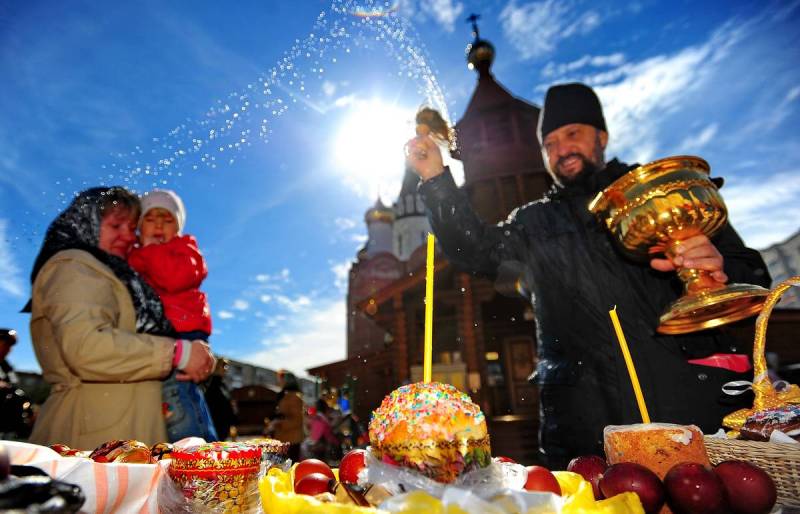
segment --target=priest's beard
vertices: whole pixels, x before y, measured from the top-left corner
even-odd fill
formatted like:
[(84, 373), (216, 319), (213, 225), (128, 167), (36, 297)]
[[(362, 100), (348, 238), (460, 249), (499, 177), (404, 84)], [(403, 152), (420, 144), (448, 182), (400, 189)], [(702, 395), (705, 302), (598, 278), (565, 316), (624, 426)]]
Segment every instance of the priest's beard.
[[(600, 139), (600, 132), (596, 130), (594, 145), (592, 151), (592, 155), (588, 157), (577, 152), (561, 157), (556, 163), (554, 172), (562, 186), (566, 187), (572, 184), (579, 183), (584, 181), (598, 171), (605, 167), (604, 148)], [(582, 164), (581, 171), (571, 176), (564, 175), (559, 171), (564, 162), (571, 157), (575, 157), (581, 160)]]
[[(574, 153), (563, 157), (556, 163), (556, 173), (562, 185), (566, 187), (572, 184), (578, 183), (589, 177), (602, 168), (602, 160), (596, 162), (578, 153)], [(567, 176), (560, 173), (559, 171), (562, 161), (572, 157), (579, 158), (582, 162), (582, 167), (581, 171), (571, 176)]]

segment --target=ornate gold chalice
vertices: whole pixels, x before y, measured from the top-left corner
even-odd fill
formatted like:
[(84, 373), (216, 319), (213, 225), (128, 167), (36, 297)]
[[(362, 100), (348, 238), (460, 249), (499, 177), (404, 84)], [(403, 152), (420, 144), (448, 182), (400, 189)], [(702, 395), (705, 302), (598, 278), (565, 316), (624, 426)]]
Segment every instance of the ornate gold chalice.
[[(648, 260), (660, 252), (673, 258), (681, 241), (702, 233), (710, 238), (725, 225), (727, 218), (726, 207), (716, 186), (709, 177), (710, 168), (706, 160), (691, 156), (675, 156), (655, 161), (636, 168), (618, 179), (595, 197), (589, 205), (589, 210), (600, 218), (611, 232), (625, 254), (637, 260)], [(722, 284), (713, 279), (709, 271), (680, 267), (678, 274), (685, 287), (684, 294), (669, 306), (661, 316), (658, 332), (666, 334), (681, 334), (718, 326), (752, 316), (760, 311), (769, 291), (759, 286), (747, 284)]]

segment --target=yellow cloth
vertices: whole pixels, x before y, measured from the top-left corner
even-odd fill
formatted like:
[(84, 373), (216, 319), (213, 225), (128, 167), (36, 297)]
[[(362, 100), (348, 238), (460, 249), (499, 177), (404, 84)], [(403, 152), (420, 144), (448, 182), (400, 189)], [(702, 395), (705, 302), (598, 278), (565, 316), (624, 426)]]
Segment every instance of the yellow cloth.
[[(293, 494), (291, 474), (274, 468), (259, 482), (259, 487), (265, 514), (321, 514), (325, 513), (342, 514), (389, 514), (384, 510), (334, 503), (323, 503), (310, 496)], [(605, 500), (595, 501), (591, 485), (579, 475), (571, 472), (554, 472), (562, 491), (562, 496), (566, 498), (560, 514), (645, 514), (641, 504), (636, 493), (624, 493)], [(464, 510), (454, 505), (443, 505), (441, 501), (422, 491), (418, 491), (408, 494), (401, 509), (392, 514), (464, 514)]]
[(583, 479), (580, 475), (570, 472), (563, 472), (555, 471), (554, 474), (562, 491), (562, 497), (566, 498), (560, 514), (644, 514), (644, 510), (638, 496), (634, 493), (630, 492), (619, 494), (611, 498), (598, 501), (595, 501), (591, 484)]

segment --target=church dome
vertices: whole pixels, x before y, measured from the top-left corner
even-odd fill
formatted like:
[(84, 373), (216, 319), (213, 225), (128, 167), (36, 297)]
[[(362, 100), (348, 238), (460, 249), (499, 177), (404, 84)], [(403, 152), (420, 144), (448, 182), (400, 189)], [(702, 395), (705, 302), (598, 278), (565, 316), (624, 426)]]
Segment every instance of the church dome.
[(392, 209), (383, 204), (380, 198), (378, 198), (374, 206), (367, 210), (365, 214), (365, 221), (368, 225), (373, 222), (377, 222), (392, 223), (394, 220), (394, 214)]
[(475, 70), (481, 75), (489, 73), (492, 64), (495, 56), (495, 50), (493, 46), (489, 41), (481, 39), (477, 39), (468, 45), (466, 51), (467, 55), (468, 67)]

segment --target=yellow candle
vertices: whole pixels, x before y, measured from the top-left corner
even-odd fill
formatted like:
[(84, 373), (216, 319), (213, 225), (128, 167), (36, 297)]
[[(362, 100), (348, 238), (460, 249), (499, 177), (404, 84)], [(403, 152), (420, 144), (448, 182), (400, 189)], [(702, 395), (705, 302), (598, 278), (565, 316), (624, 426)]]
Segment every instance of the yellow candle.
[(636, 371), (619, 321), (615, 307), (609, 313), (621, 348), (630, 377), (641, 416), (644, 423), (650, 423), (650, 419), (643, 396)]
[(424, 345), (423, 380), (426, 383), (431, 381), (432, 367), (432, 348), (433, 298), (434, 276), (434, 257), (435, 239), (433, 234), (429, 233), (427, 239), (426, 283), (425, 308)]

